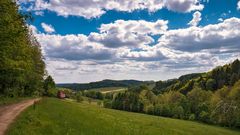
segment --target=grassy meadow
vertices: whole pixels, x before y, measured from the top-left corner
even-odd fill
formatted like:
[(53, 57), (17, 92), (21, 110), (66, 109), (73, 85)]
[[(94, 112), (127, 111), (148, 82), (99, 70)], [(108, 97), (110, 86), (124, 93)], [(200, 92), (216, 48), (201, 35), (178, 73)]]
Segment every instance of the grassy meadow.
[(104, 94), (108, 93), (117, 92), (126, 91), (127, 89), (123, 87), (102, 87), (104, 88), (100, 88), (90, 89), (86, 91), (93, 91), (100, 92)]
[(51, 98), (45, 98), (34, 108), (30, 107), (22, 113), (16, 121), (16, 122), (12, 124), (8, 131), (7, 135), (75, 135), (192, 135), (194, 132), (194, 135), (239, 135), (240, 133), (239, 131), (229, 129), (195, 122), (180, 120), (148, 115), (135, 113), (125, 112), (121, 111), (102, 108), (95, 105), (90, 105), (86, 103), (78, 103), (71, 101), (62, 100)]

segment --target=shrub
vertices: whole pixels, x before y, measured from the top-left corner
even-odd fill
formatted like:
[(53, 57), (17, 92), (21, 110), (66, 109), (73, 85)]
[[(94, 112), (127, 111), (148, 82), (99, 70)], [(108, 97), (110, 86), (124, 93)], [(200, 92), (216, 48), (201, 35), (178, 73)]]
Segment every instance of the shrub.
[(195, 119), (195, 114), (190, 114), (189, 119), (189, 120), (194, 121)]
[(173, 116), (174, 118), (178, 118), (182, 119), (184, 115), (184, 110), (182, 106), (175, 106), (172, 111), (173, 112)]
[(81, 94), (77, 94), (76, 97), (77, 102), (81, 102), (84, 101), (83, 96), (82, 98)]
[(112, 104), (111, 100), (104, 100), (103, 103), (104, 107), (107, 108), (112, 108)]
[(158, 104), (154, 106), (154, 114), (160, 116), (161, 114), (162, 106), (159, 104)]
[(208, 113), (204, 111), (202, 111), (199, 116), (199, 120), (203, 121), (204, 122), (209, 122), (209, 113)]
[(151, 104), (147, 106), (146, 109), (147, 113), (146, 111), (147, 114), (152, 114), (150, 115), (154, 114), (154, 106)]

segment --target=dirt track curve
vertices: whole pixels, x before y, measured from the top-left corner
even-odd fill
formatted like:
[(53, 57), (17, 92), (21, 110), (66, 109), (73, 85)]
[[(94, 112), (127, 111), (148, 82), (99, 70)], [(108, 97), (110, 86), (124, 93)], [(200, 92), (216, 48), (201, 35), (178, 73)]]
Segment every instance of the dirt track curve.
[(8, 127), (21, 112), (28, 107), (34, 103), (34, 101), (37, 101), (41, 99), (31, 99), (29, 100), (21, 101), (21, 102), (14, 104), (3, 106), (0, 107), (0, 135), (4, 135), (4, 134), (6, 131)]

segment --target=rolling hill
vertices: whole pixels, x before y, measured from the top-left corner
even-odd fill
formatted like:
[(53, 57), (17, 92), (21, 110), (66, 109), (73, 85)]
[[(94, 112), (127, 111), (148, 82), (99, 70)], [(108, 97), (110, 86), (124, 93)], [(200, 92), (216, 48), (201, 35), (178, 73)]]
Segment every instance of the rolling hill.
[(208, 90), (215, 91), (224, 87), (225, 86), (233, 86), (240, 78), (240, 62), (237, 58), (236, 60), (229, 64), (227, 64), (223, 66), (219, 66), (208, 72), (204, 73), (196, 73), (185, 75), (182, 76), (177, 79), (173, 79), (165, 81), (160, 81), (156, 82), (156, 86), (153, 89), (154, 93), (158, 93), (156, 94), (162, 93), (173, 90), (174, 91), (179, 91), (184, 94), (186, 94), (190, 91), (192, 90), (193, 86), (197, 86), (204, 90)]
[(66, 84), (68, 83), (64, 84), (57, 84), (58, 87), (68, 88), (74, 90), (84, 90), (100, 88), (111, 87), (127, 87), (135, 85), (141, 85), (143, 83), (154, 83), (150, 81), (148, 82), (149, 81), (144, 82), (146, 81), (130, 80), (111, 80), (105, 79), (107, 80), (97, 81), (99, 82), (83, 83), (72, 83)]

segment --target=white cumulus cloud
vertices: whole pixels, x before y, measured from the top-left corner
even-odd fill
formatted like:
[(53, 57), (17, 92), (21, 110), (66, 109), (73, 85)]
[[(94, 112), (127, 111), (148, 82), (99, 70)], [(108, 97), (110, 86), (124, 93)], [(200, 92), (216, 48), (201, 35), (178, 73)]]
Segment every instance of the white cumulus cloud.
[(237, 5), (237, 9), (240, 10), (240, 1), (238, 1)]
[(91, 42), (88, 41), (87, 36), (81, 34), (77, 35), (64, 35), (66, 36), (59, 35), (39, 34), (37, 34), (37, 37), (41, 45), (42, 45), (45, 56), (49, 58), (59, 59), (74, 60), (91, 60), (89, 59), (96, 60), (100, 60), (111, 59), (113, 56), (113, 51), (109, 49), (106, 49), (103, 45)]
[(163, 8), (167, 8), (167, 9), (172, 11), (186, 13), (184, 12), (189, 12), (197, 10), (201, 10), (204, 8), (204, 4), (200, 4), (200, 0), (60, 0), (37, 0), (33, 1), (31, 0), (27, 0), (29, 1), (27, 4), (26, 0), (20, 0), (26, 8), (22, 8), (24, 9), (37, 11), (48, 10), (56, 13), (61, 16), (66, 16), (66, 17), (70, 15), (75, 16), (81, 16), (88, 19), (92, 18), (96, 18), (99, 17), (104, 14), (109, 10), (113, 10), (125, 12), (131, 12), (135, 10), (141, 10), (145, 9), (149, 11), (150, 12), (155, 12)]
[(240, 45), (238, 41), (240, 40), (240, 19), (238, 18), (232, 17), (234, 18), (227, 19), (220, 23), (216, 24), (211, 24), (204, 27), (191, 27), (184, 29), (170, 30), (163, 35), (159, 40), (159, 45), (166, 46), (178, 50), (190, 52), (194, 52), (204, 50), (212, 50), (217, 49), (217, 50), (225, 48), (225, 50), (232, 51), (240, 51)]
[(188, 24), (192, 26), (197, 26), (202, 19), (201, 17), (201, 13), (198, 11), (197, 11), (193, 14), (193, 18)]
[(49, 24), (43, 23), (41, 23), (42, 28), (43, 28), (46, 33), (51, 33), (55, 32), (55, 30), (53, 26)]
[(122, 20), (118, 20), (113, 23), (107, 24), (102, 24), (100, 28), (99, 29), (100, 33), (91, 33), (89, 36), (89, 40), (91, 41), (100, 43), (110, 48), (116, 48), (125, 46), (128, 47), (134, 47), (143, 46), (151, 43), (155, 40), (150, 36), (163, 34), (167, 29), (168, 28), (167, 23), (168, 25), (168, 21), (159, 20), (155, 22), (149, 22), (142, 20), (137, 21), (133, 20), (126, 21)]
[[(210, 24), (203, 27), (191, 27), (182, 29), (168, 30), (167, 21), (161, 20), (153, 22), (129, 20), (129, 21), (118, 20), (112, 23), (100, 25), (99, 32), (90, 33), (89, 35), (78, 34), (64, 35), (52, 34), (34, 33), (42, 46), (44, 55), (46, 59), (48, 71), (56, 77), (58, 82), (66, 80), (73, 82), (77, 80), (83, 81), (100, 80), (108, 77), (114, 79), (124, 79), (133, 77), (133, 79), (145, 78), (154, 79), (162, 79), (161, 76), (167, 76), (167, 78), (172, 78), (185, 73), (198, 72), (206, 71), (218, 65), (232, 60), (240, 56), (240, 28), (240, 19), (234, 17), (225, 20), (216, 24)], [(159, 39), (155, 42), (153, 36), (159, 35)], [(89, 80), (82, 79), (87, 77)], [(37, 29), (32, 26), (33, 30)]]

